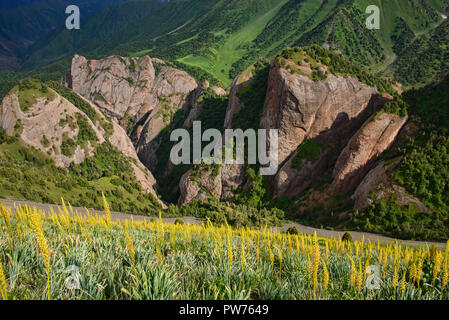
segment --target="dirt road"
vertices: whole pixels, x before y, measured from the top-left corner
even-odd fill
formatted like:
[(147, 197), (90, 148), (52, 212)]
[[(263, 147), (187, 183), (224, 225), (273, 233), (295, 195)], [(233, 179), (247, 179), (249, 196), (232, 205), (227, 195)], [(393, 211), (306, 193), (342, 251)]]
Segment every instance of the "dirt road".
[[(277, 231), (284, 231), (293, 226), (295, 226), (300, 233), (312, 235), (315, 231), (318, 236), (338, 238), (343, 236), (344, 231), (332, 231), (305, 226), (297, 223), (288, 223), (283, 226), (271, 229)], [(54, 213), (59, 213), (58, 205), (44, 204), (27, 201), (6, 200), (0, 199), (0, 203), (3, 203), (6, 207), (14, 209), (14, 204), (19, 205), (26, 205), (40, 209), (47, 214), (50, 213), (50, 208), (53, 208)], [(364, 237), (365, 241), (378, 242), (378, 241), (382, 244), (394, 243), (396, 239), (376, 234), (362, 232), (350, 231), (353, 240), (360, 240)], [(132, 219), (135, 221), (143, 221), (153, 219), (155, 217), (149, 217), (116, 212), (111, 212), (112, 219), (122, 221)], [(408, 241), (398, 240), (401, 244), (413, 247), (419, 247), (433, 244), (441, 249), (445, 249), (445, 243), (434, 242)], [(201, 220), (194, 217), (179, 217), (187, 224), (192, 224), (201, 225)], [(87, 208), (92, 215), (104, 215), (105, 212)], [(163, 223), (174, 223), (177, 218), (162, 218)], [(73, 207), (74, 211), (82, 214), (86, 214), (85, 208)]]

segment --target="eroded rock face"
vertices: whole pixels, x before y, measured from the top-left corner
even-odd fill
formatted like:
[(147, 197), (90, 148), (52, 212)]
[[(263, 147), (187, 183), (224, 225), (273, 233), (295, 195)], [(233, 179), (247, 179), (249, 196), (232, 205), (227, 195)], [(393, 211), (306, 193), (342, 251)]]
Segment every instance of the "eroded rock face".
[[(100, 60), (88, 60), (81, 56), (75, 55), (72, 61), (71, 78), (73, 90), (92, 101), (120, 123), (123, 127), (128, 129), (140, 159), (149, 169), (154, 169), (157, 163), (156, 151), (158, 147), (157, 142), (153, 141), (163, 128), (169, 124), (173, 116), (181, 109), (185, 108), (189, 99), (189, 95), (197, 86), (196, 81), (189, 75), (183, 71), (169, 67), (160, 59), (152, 59), (147, 56), (136, 58), (125, 58), (113, 56)], [(158, 72), (155, 71), (154, 64), (158, 64)]]
[[(238, 96), (239, 91), (249, 86), (254, 79), (253, 66), (251, 66), (235, 78), (230, 87), (229, 92), (229, 99), (224, 122), (224, 129), (233, 129), (233, 120), (235, 120), (235, 116), (239, 114), (245, 107), (245, 106)], [(226, 164), (222, 166), (222, 184), (223, 192), (221, 198), (222, 201), (232, 201), (234, 198), (234, 190), (243, 187), (247, 180), (246, 173), (246, 169), (244, 165), (234, 164)]]
[(385, 169), (385, 162), (383, 161), (370, 171), (364, 178), (362, 182), (361, 182), (352, 196), (352, 198), (355, 202), (354, 208), (357, 210), (362, 210), (366, 208), (371, 202), (369, 198), (370, 192), (379, 186), (379, 185), (388, 181), (388, 176)]
[(396, 203), (403, 206), (406, 206), (413, 203), (421, 212), (429, 212), (430, 210), (418, 199), (410, 194), (402, 187), (393, 182), (389, 173), (390, 170), (396, 167), (399, 162), (399, 160), (387, 165), (384, 161), (382, 161), (366, 175), (355, 191), (351, 198), (355, 201), (354, 209), (361, 211), (368, 207), (373, 201), (391, 197), (394, 193), (396, 196)]
[(232, 201), (234, 198), (234, 190), (240, 187), (245, 183), (247, 179), (246, 174), (246, 170), (245, 166), (237, 164), (222, 164), (221, 177), (222, 188), (221, 201)]
[(370, 118), (351, 139), (348, 144), (340, 155), (335, 166), (333, 173), (334, 180), (329, 190), (332, 195), (343, 194), (357, 187), (369, 170), (369, 164), (376, 160), (382, 153), (392, 145), (401, 129), (409, 117), (402, 118), (394, 114), (381, 113)]
[[(198, 86), (195, 81), (190, 75), (183, 71), (166, 66), (162, 60), (152, 59), (148, 56), (137, 58), (125, 58), (117, 56), (113, 56), (100, 60), (89, 60), (76, 54), (72, 60), (71, 75), (71, 82), (73, 90), (98, 105), (125, 127), (129, 125), (128, 122), (136, 123), (149, 112), (159, 110), (168, 103), (176, 104), (176, 99), (171, 99), (173, 95), (184, 97)], [(153, 62), (159, 66), (157, 75), (154, 67)]]
[[(331, 74), (323, 81), (313, 81), (308, 76), (293, 73), (279, 66), (277, 59), (271, 63), (266, 100), (260, 122), (260, 127), (266, 129), (279, 129), (279, 171), (271, 181), (276, 195), (280, 197), (285, 196), (293, 197), (298, 195), (308, 188), (316, 179), (320, 175), (324, 174), (329, 166), (334, 162), (351, 137), (369, 117), (381, 107), (388, 99), (379, 95), (376, 88), (364, 84), (354, 77), (342, 77)], [(306, 138), (324, 147), (314, 161), (302, 161), (299, 169), (293, 166), (294, 159), (298, 153), (299, 147)]]
[(198, 118), (203, 110), (202, 104), (199, 101), (202, 94), (208, 89), (210, 85), (208, 81), (204, 81), (192, 92), (190, 102), (191, 108), (189, 113), (183, 124), (183, 128), (188, 128), (192, 123), (192, 122)]
[(132, 140), (135, 141), (135, 145), (137, 153), (142, 162), (151, 170), (155, 170), (158, 162), (156, 152), (159, 147), (160, 143), (156, 138), (162, 130), (170, 124), (171, 120), (175, 113), (181, 110), (185, 110), (188, 106), (186, 97), (182, 94), (174, 94), (163, 101), (163, 105), (159, 106), (149, 112), (143, 125), (138, 127), (135, 135), (132, 136)]
[[(90, 104), (97, 114), (98, 119), (103, 120), (94, 122), (83, 112), (77, 108), (70, 102), (49, 88), (55, 97), (50, 102), (43, 98), (38, 98), (36, 103), (24, 112), (20, 106), (17, 92), (12, 92), (5, 97), (1, 105), (0, 127), (4, 129), (8, 135), (18, 134), (25, 143), (49, 155), (55, 162), (55, 166), (68, 167), (71, 163), (80, 164), (88, 157), (93, 156), (97, 145), (104, 143), (106, 139), (120, 151), (126, 157), (131, 159), (131, 164), (136, 178), (140, 183), (143, 190), (150, 193), (158, 200), (158, 196), (155, 191), (156, 182), (152, 174), (139, 160), (131, 141), (122, 127), (112, 121), (112, 134), (106, 138), (102, 122), (108, 121), (95, 105)], [(84, 145), (79, 144), (77, 138), (80, 128), (78, 122), (79, 117), (82, 117), (96, 136), (96, 140), (89, 141)], [(76, 144), (72, 155), (64, 155), (61, 151), (62, 143), (69, 138)], [(166, 207), (159, 199), (161, 206)]]
[(281, 197), (283, 196), (294, 197), (300, 194), (308, 188), (317, 177), (325, 172), (329, 164), (331, 157), (332, 149), (328, 148), (319, 155), (315, 161), (311, 161), (303, 160), (299, 170), (293, 166), (293, 160), (298, 152), (295, 152), (279, 170), (275, 177), (274, 182), (276, 189), (276, 194)]
[(87, 60), (84, 56), (75, 55), (72, 60), (71, 73), (72, 86), (73, 90), (96, 104), (107, 111), (118, 120), (122, 119), (127, 114), (134, 115), (146, 104), (150, 105), (155, 103), (154, 97), (150, 93), (150, 89), (155, 80), (155, 71), (151, 59), (147, 56), (138, 59), (113, 56), (100, 60)]
[[(95, 125), (85, 114), (68, 101), (53, 91), (54, 95), (53, 100), (49, 101), (44, 98), (37, 98), (37, 103), (31, 106), (27, 111), (23, 111), (20, 107), (17, 93), (11, 93), (4, 98), (2, 105), (2, 116), (0, 124), (9, 136), (18, 133), (21, 139), (27, 144), (43, 152), (48, 154), (54, 159), (56, 166), (67, 167), (72, 163), (78, 164), (83, 162), (85, 158), (93, 155), (94, 148), (94, 144), (98, 143), (100, 144), (105, 141), (100, 128)], [(73, 151), (71, 155), (64, 155), (61, 151), (61, 147), (64, 141), (69, 140), (76, 141), (80, 129), (77, 120), (80, 116), (85, 119), (90, 127), (95, 133), (97, 141), (89, 141), (86, 146), (77, 145), (73, 146)]]
[(222, 193), (221, 173), (221, 169), (216, 170), (212, 169), (207, 169), (203, 168), (201, 169), (197, 169), (201, 172), (195, 172), (192, 170), (190, 170), (184, 174), (180, 180), (179, 185), (181, 195), (178, 201), (178, 205), (182, 206), (181, 205), (189, 203), (194, 200), (203, 200), (209, 195), (219, 199)]
[(326, 131), (335, 128), (336, 124), (343, 128), (349, 121), (358, 117), (368, 107), (373, 96), (377, 94), (377, 90), (362, 83), (356, 78), (352, 77), (347, 78), (330, 75), (324, 81), (313, 81), (309, 77), (297, 74), (293, 74), (279, 66), (276, 59), (271, 65), (266, 99), (260, 122), (260, 127), (266, 129), (279, 129), (279, 163), (283, 163), (300, 145), (306, 137), (312, 139), (322, 134)]
[(253, 78), (253, 74), (249, 70), (241, 74), (236, 77), (232, 83), (230, 90), (228, 106), (226, 112), (224, 124), (224, 128), (227, 129), (232, 128), (232, 123), (234, 116), (240, 112), (244, 108), (244, 104), (239, 100), (238, 93), (241, 88), (246, 86), (250, 83)]

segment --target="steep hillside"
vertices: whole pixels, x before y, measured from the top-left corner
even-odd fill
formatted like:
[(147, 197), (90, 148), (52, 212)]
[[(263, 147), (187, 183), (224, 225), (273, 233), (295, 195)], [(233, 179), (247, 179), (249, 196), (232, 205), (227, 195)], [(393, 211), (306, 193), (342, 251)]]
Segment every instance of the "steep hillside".
[(427, 35), (423, 35), (418, 38), (407, 46), (405, 46), (402, 53), (399, 57), (389, 68), (390, 73), (396, 78), (401, 80), (406, 84), (410, 86), (421, 86), (442, 79), (449, 71), (449, 21), (446, 20), (434, 30)]
[(0, 11), (0, 69), (5, 70), (18, 70), (31, 52), (38, 50), (44, 44), (53, 39), (53, 36), (65, 28), (65, 20), (67, 16), (65, 12), (66, 7), (70, 5), (75, 5), (79, 6), (83, 21), (96, 12), (106, 7), (115, 5), (126, 0), (113, 0), (109, 1), (95, 0), (47, 0), (43, 1), (16, 1)]
[[(152, 175), (139, 161), (131, 142), (122, 128), (109, 120), (95, 107), (72, 91), (55, 82), (44, 84), (36, 80), (24, 79), (3, 99), (0, 115), (1, 132), (2, 180), (1, 197), (25, 198), (30, 200), (58, 202), (61, 195), (73, 204), (90, 206), (99, 201), (102, 191), (110, 198), (116, 209), (143, 213), (147, 210), (157, 210), (160, 206), (154, 188), (156, 182)], [(136, 207), (132, 204), (142, 198), (142, 204)]]
[[(369, 208), (353, 216), (351, 225), (370, 231), (399, 235), (405, 238), (444, 238), (448, 234), (449, 226), (448, 170), (448, 151), (449, 87), (449, 80), (447, 75), (444, 80), (417, 91), (410, 91), (405, 94), (405, 99), (408, 103), (411, 120), (400, 135), (394, 148), (379, 160), (377, 167), (370, 172), (354, 195), (357, 208)], [(369, 195), (367, 203), (359, 199), (362, 194)]]
[[(261, 57), (271, 59), (280, 54), (285, 47), (301, 45), (319, 44), (340, 51), (353, 61), (369, 67), (374, 71), (394, 75), (399, 80), (412, 85), (416, 83), (424, 84), (433, 81), (432, 73), (412, 81), (402, 67), (389, 66), (398, 59), (398, 64), (405, 65), (415, 61), (425, 69), (439, 69), (439, 61), (413, 59), (410, 55), (415, 50), (403, 50), (414, 42), (416, 47), (427, 38), (432, 38), (435, 32), (444, 37), (445, 32), (435, 30), (444, 20), (443, 15), (449, 5), (447, 0), (392, 1), (378, 0), (373, 1), (363, 0), (243, 0), (235, 1), (213, 0), (180, 0), (167, 2), (155, 0), (151, 1), (130, 1), (105, 9), (86, 19), (81, 30), (74, 32), (63, 30), (44, 40), (41, 46), (35, 47), (21, 64), (25, 69), (31, 69), (51, 63), (76, 53), (98, 58), (113, 54), (125, 56), (141, 56), (147, 54), (164, 59), (189, 72), (198, 81), (206, 77), (213, 84), (229, 86), (234, 78)], [(368, 30), (364, 24), (368, 15), (364, 12), (369, 5), (378, 5), (381, 11), (381, 30)]]
[[(387, 64), (395, 59), (393, 47), (404, 40), (403, 29), (410, 29), (413, 34), (425, 34), (443, 20), (441, 15), (449, 5), (448, 1), (410, 1), (402, 0), (398, 2), (353, 0), (317, 0), (291, 1), (267, 1), (246, 13), (242, 10), (246, 6), (251, 7), (251, 1), (240, 2), (238, 10), (232, 3), (225, 5), (217, 4), (205, 15), (169, 34), (162, 39), (158, 38), (150, 48), (142, 41), (136, 40), (134, 45), (149, 53), (170, 60), (177, 60), (185, 65), (197, 67), (213, 75), (226, 84), (230, 84), (231, 80), (260, 57), (272, 58), (280, 53), (285, 47), (297, 45), (308, 45), (314, 43), (340, 50), (353, 61), (380, 71)], [(365, 11), (368, 5), (379, 5), (381, 12), (381, 30), (368, 30), (365, 25), (367, 15)], [(125, 51), (128, 45), (122, 44), (120, 48), (122, 54), (131, 54), (132, 50)], [(222, 27), (225, 22), (227, 27)]]

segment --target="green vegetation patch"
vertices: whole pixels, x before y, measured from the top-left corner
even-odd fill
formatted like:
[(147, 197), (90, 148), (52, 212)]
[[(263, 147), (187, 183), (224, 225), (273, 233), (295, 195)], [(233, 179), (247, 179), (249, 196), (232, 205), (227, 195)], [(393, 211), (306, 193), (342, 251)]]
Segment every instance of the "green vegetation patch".
[(401, 117), (404, 117), (408, 115), (408, 105), (403, 99), (401, 96), (397, 95), (394, 99), (386, 103), (377, 113), (374, 119), (377, 119), (380, 114), (382, 113), (393, 114), (397, 115)]
[(67, 133), (64, 133), (61, 145), (61, 153), (66, 156), (68, 157), (72, 157), (73, 156), (77, 146), (77, 143), (72, 139), (68, 137)]
[(47, 135), (43, 135), (43, 136), (40, 142), (41, 142), (42, 146), (46, 147), (47, 148), (50, 144), (50, 142), (46, 136)]
[(447, 77), (437, 84), (418, 90), (414, 90), (404, 93), (404, 99), (408, 106), (408, 112), (416, 128), (413, 135), (400, 147), (391, 151), (388, 158), (401, 160), (392, 173), (392, 179), (405, 188), (407, 192), (420, 200), (429, 210), (420, 211), (416, 205), (403, 206), (398, 203), (396, 194), (384, 199), (378, 200), (374, 199), (368, 210), (359, 213), (353, 217), (351, 226), (368, 231), (382, 233), (406, 239), (446, 240), (449, 233), (449, 127), (449, 81)]
[(79, 130), (77, 137), (77, 143), (83, 146), (84, 146), (89, 142), (94, 143), (98, 141), (98, 138), (95, 132), (92, 127), (88, 121), (82, 114), (78, 113), (76, 113), (76, 117)]
[[(380, 93), (388, 93), (392, 95), (396, 93), (396, 91), (393, 87), (394, 82), (392, 80), (380, 78), (372, 74), (359, 65), (350, 61), (342, 55), (334, 51), (329, 50), (317, 45), (310, 45), (312, 46), (289, 48), (285, 49), (280, 56), (282, 58), (291, 60), (300, 65), (301, 61), (297, 59), (304, 57), (305, 61), (311, 65), (312, 71), (312, 75), (311, 77), (314, 81), (326, 79), (328, 74), (332, 74), (344, 77), (348, 77), (353, 76), (358, 78), (363, 83), (369, 86), (376, 86)], [(320, 66), (327, 66), (327, 71), (323, 72)]]
[(77, 108), (81, 111), (85, 113), (89, 118), (95, 124), (99, 117), (92, 106), (86, 101), (77, 94), (68, 88), (59, 83), (55, 81), (49, 81), (45, 83), (45, 84), (54, 90), (60, 95), (73, 104)]
[(271, 209), (259, 209), (251, 206), (229, 202), (221, 202), (218, 200), (210, 197), (204, 201), (199, 201), (195, 200), (190, 203), (179, 208), (172, 205), (170, 205), (167, 211), (169, 215), (193, 216), (204, 219), (207, 219), (216, 225), (227, 224), (237, 227), (262, 227), (267, 225), (270, 226), (280, 226), (284, 220), (284, 211), (275, 208)]
[(47, 103), (55, 99), (55, 94), (44, 84), (38, 80), (27, 78), (20, 81), (18, 85), (18, 96), (20, 108), (24, 112), (28, 111), (35, 103), (36, 105), (38, 98), (44, 98)]
[(121, 152), (108, 143), (104, 143), (98, 147), (94, 156), (86, 159), (83, 163), (77, 165), (72, 163), (68, 168), (55, 167), (53, 160), (47, 154), (26, 145), (21, 140), (5, 141), (6, 137), (0, 129), (0, 198), (20, 200), (29, 200), (44, 203), (61, 203), (61, 197), (74, 206), (102, 209), (102, 194), (103, 192), (111, 205), (111, 210), (144, 215), (156, 215), (161, 208), (153, 196), (144, 192), (135, 177), (129, 159), (123, 156)]
[(292, 163), (293, 168), (297, 169), (299, 172), (301, 169), (303, 159), (310, 162), (314, 162), (317, 158), (321, 152), (321, 151), (325, 149), (325, 146), (321, 144), (316, 143), (309, 139), (305, 139), (300, 146), (297, 154), (293, 160)]

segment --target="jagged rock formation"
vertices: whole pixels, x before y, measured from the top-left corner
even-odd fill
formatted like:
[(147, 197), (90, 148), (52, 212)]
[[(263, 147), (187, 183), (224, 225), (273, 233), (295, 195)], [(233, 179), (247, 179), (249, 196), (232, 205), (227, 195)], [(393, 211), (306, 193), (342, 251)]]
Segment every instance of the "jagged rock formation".
[[(65, 167), (69, 166), (72, 162), (76, 164), (83, 162), (86, 157), (93, 155), (94, 147), (94, 143), (102, 144), (105, 140), (99, 128), (82, 112), (65, 99), (54, 92), (51, 100), (44, 97), (36, 98), (37, 102), (25, 111), (21, 109), (17, 89), (5, 97), (2, 104), (2, 109), (1, 126), (6, 132), (10, 136), (16, 133), (25, 143), (50, 155), (54, 159), (56, 166)], [(61, 150), (63, 143), (68, 140), (75, 141), (80, 131), (78, 123), (80, 116), (87, 121), (90, 129), (95, 133), (95, 139), (86, 142), (84, 148), (79, 144), (74, 145), (72, 154), (63, 154)]]
[(370, 168), (369, 163), (374, 161), (387, 149), (393, 144), (400, 130), (406, 122), (409, 117), (403, 117), (393, 114), (382, 113), (379, 115), (372, 116), (351, 139), (348, 144), (340, 155), (334, 168), (333, 176), (334, 180), (329, 189), (330, 193), (335, 195), (339, 194), (343, 194), (353, 189), (359, 184)]
[(124, 58), (116, 56), (112, 56), (102, 60), (88, 60), (81, 56), (75, 55), (72, 61), (71, 80), (73, 90), (92, 101), (114, 118), (126, 129), (135, 145), (140, 159), (147, 167), (153, 170), (157, 163), (156, 151), (158, 147), (155, 137), (170, 123), (171, 119), (177, 111), (186, 107), (189, 100), (189, 95), (197, 86), (196, 81), (185, 72), (168, 66), (160, 59), (152, 59), (147, 56), (139, 58)]
[[(2, 102), (0, 116), (0, 126), (9, 136), (16, 135), (25, 143), (49, 155), (54, 161), (56, 166), (67, 167), (72, 163), (80, 165), (86, 158), (94, 155), (97, 146), (108, 141), (120, 151), (125, 157), (129, 159), (137, 181), (141, 184), (143, 190), (150, 193), (158, 200), (158, 196), (155, 191), (156, 181), (151, 173), (139, 160), (132, 143), (123, 128), (114, 122), (106, 119), (96, 106), (86, 101), (94, 111), (95, 116), (94, 121), (85, 113), (55, 91), (45, 86), (46, 95), (34, 93), (35, 102), (24, 107), (20, 102), (19, 97), (21, 89), (19, 85), (7, 95)], [(159, 201), (164, 208), (163, 202)], [(40, 82), (35, 84), (41, 86)]]
[(272, 64), (270, 72), (266, 102), (262, 114), (259, 127), (267, 129), (279, 129), (279, 163), (283, 162), (296, 150), (306, 137), (312, 139), (329, 130), (335, 130), (337, 126), (345, 127), (351, 120), (356, 118), (368, 107), (371, 100), (377, 92), (375, 88), (363, 84), (356, 78), (347, 78), (330, 75), (324, 81), (314, 81), (303, 75), (293, 74), (279, 65), (276, 59)]
[[(267, 177), (276, 197), (296, 197), (316, 183), (320, 184), (321, 191), (312, 192), (306, 206), (313, 206), (328, 199), (361, 188), (354, 196), (360, 207), (366, 206), (368, 193), (365, 189), (371, 190), (380, 183), (379, 179), (366, 178), (379, 156), (392, 145), (401, 129), (407, 121), (407, 117), (378, 112), (384, 104), (393, 98), (387, 94), (381, 95), (376, 87), (367, 85), (354, 76), (342, 76), (327, 72), (327, 66), (318, 64), (323, 73), (328, 73), (322, 80), (312, 80), (312, 68), (311, 63), (296, 64), (292, 59), (281, 65), (279, 59), (275, 59), (270, 66), (264, 107), (261, 112), (259, 127), (263, 129), (279, 129), (279, 171), (272, 177)], [(217, 186), (206, 183), (198, 185), (186, 182), (191, 173), (185, 175), (180, 184), (181, 193), (180, 204), (186, 203), (196, 198), (200, 193), (201, 187), (223, 201), (231, 201), (234, 197), (234, 190), (248, 186), (248, 179), (245, 166), (232, 164), (221, 166), (221, 178), (213, 181), (221, 184), (221, 194), (217, 194)], [(232, 128), (232, 123), (236, 116), (246, 116), (241, 112), (246, 107), (239, 97), (239, 91), (250, 85), (255, 76), (250, 68), (233, 80), (230, 90), (229, 101), (223, 128)], [(305, 156), (307, 145), (311, 146), (317, 150), (313, 157)]]
[[(72, 60), (70, 82), (73, 90), (93, 102), (106, 111), (111, 116), (118, 120), (123, 126), (127, 126), (129, 121), (136, 123), (145, 115), (150, 112), (156, 113), (163, 108), (168, 108), (172, 105), (180, 105), (180, 100), (197, 87), (195, 80), (185, 72), (166, 66), (162, 60), (145, 56), (138, 58), (125, 58), (117, 56), (113, 56), (100, 60), (88, 60), (84, 57), (75, 54)], [(177, 110), (165, 110), (160, 114), (172, 112)]]
[(179, 184), (181, 193), (178, 204), (181, 205), (189, 203), (193, 200), (204, 200), (209, 195), (219, 199), (222, 192), (221, 175), (221, 168), (202, 168), (190, 170), (183, 175)]

